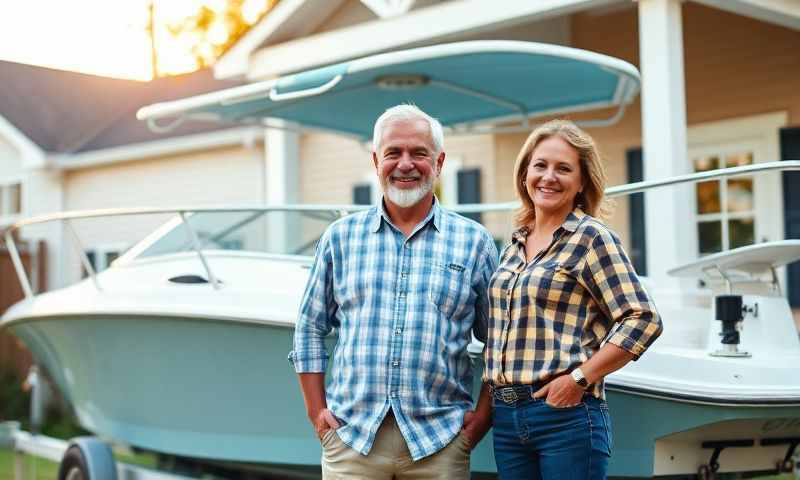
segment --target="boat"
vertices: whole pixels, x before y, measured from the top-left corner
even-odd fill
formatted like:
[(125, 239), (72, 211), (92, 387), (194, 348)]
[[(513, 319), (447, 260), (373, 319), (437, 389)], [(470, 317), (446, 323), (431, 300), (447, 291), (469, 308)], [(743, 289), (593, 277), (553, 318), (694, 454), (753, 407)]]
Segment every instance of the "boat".
[[(4, 313), (0, 325), (19, 337), (51, 376), (85, 428), (101, 438), (158, 454), (163, 470), (235, 477), (243, 472), (289, 478), (319, 477), (320, 445), (308, 423), (295, 374), (286, 359), (316, 240), (333, 220), (366, 207), (306, 205), (288, 206), (237, 205), (222, 207), (187, 206), (66, 212), (25, 219), (12, 226), (5, 237), (27, 297)], [(792, 371), (800, 362), (800, 344), (786, 299), (780, 294), (775, 268), (800, 259), (800, 244), (793, 240), (743, 247), (674, 268), (673, 275), (703, 278), (708, 287), (686, 303), (660, 296), (659, 286), (644, 279), (664, 318), (665, 333), (643, 357), (608, 378), (608, 397), (613, 413), (615, 445), (609, 472), (611, 476), (644, 477), (695, 474), (709, 479), (719, 472), (765, 471), (788, 468), (800, 435), (800, 387)], [(197, 117), (236, 122), (262, 122), (265, 117), (289, 121), (297, 128), (332, 130), (364, 141), (371, 136), (371, 123), (385, 107), (412, 100), (440, 119), (451, 132), (528, 130), (530, 118), (550, 112), (616, 107), (612, 117), (593, 121), (602, 125), (618, 119), (639, 90), (637, 69), (616, 59), (563, 47), (517, 42), (466, 42), (383, 54), (291, 76), (142, 109), (138, 116), (160, 129)], [(47, 222), (63, 222), (71, 232), (76, 221), (146, 214), (175, 216), (124, 254), (103, 272), (95, 272), (85, 255), (81, 258), (88, 278), (67, 288), (34, 295), (14, 247), (14, 231)], [(726, 169), (609, 188), (609, 197), (705, 180), (800, 168), (800, 163), (787, 161)], [(489, 435), (473, 451), (472, 468), (478, 477), (492, 478), (495, 468)], [(505, 215), (509, 226), (514, 203), (456, 206), (458, 212)], [(336, 98), (356, 108), (345, 120), (331, 111)], [(471, 345), (478, 371), (481, 344)], [(532, 81), (544, 82), (541, 89), (529, 88)]]

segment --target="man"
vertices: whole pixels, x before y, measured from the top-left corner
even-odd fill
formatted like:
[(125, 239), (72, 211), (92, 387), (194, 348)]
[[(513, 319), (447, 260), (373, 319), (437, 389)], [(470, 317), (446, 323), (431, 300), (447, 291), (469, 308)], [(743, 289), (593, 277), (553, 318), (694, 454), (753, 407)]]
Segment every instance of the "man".
[[(469, 478), (469, 453), (490, 427), (491, 407), (487, 388), (482, 389), (477, 407), (472, 411), (470, 362), (466, 349), (473, 331), (483, 341), (488, 311), (487, 285), (498, 261), (493, 239), (481, 225), (440, 208), (432, 190), (445, 159), (441, 124), (413, 105), (400, 105), (387, 110), (374, 125), (373, 162), (384, 193), (381, 204), (333, 223), (321, 238), (300, 311), (290, 358), (298, 372), (307, 412), (323, 446), (322, 467), (325, 479), (376, 479)], [(323, 339), (335, 326), (338, 330), (329, 389), (325, 390), (324, 375), (328, 358)]]

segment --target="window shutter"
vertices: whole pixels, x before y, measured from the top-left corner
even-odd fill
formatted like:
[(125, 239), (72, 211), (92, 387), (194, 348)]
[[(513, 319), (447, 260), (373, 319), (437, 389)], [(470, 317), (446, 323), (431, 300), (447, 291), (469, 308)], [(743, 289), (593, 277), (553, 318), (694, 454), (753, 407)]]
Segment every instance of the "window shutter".
[[(460, 204), (476, 204), (481, 202), (481, 172), (478, 167), (473, 169), (462, 169), (457, 172), (457, 202)], [(462, 215), (480, 223), (482, 218), (480, 213), (471, 213)]]
[[(785, 238), (790, 239), (800, 239), (800, 171), (783, 172), (784, 217), (785, 223)], [(800, 160), (800, 127), (780, 129), (780, 138), (781, 160)], [(787, 289), (789, 302), (792, 307), (800, 307), (800, 263), (795, 262), (787, 267)]]
[[(645, 219), (645, 200), (643, 191), (628, 196), (629, 202), (629, 215), (631, 250), (630, 252), (631, 260), (636, 271), (640, 275), (647, 275)], [(638, 182), (643, 180), (643, 156), (641, 148), (634, 148), (626, 151), (626, 157), (628, 182)]]
[(372, 203), (371, 193), (372, 186), (368, 184), (361, 184), (353, 187), (353, 203), (356, 205), (371, 205)]

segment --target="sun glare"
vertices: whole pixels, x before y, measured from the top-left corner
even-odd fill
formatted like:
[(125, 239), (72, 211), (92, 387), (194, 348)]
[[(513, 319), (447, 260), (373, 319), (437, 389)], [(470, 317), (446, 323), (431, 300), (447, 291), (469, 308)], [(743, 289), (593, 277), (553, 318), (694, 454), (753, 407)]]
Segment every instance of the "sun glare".
[[(27, 0), (14, 2), (5, 8), (0, 18), (0, 59), (98, 75), (147, 81), (152, 76), (151, 41), (148, 33), (150, 0)], [(167, 25), (178, 23), (204, 6), (216, 12), (224, 11), (227, 0), (155, 0), (155, 36), (158, 55), (158, 69), (161, 74), (177, 74), (195, 70), (198, 66), (191, 49), (197, 39), (188, 33), (172, 36)], [(265, 0), (245, 0), (242, 12), (246, 22), (253, 25), (273, 2)], [(215, 45), (224, 45), (228, 35), (228, 26), (218, 21), (211, 25), (207, 37)]]

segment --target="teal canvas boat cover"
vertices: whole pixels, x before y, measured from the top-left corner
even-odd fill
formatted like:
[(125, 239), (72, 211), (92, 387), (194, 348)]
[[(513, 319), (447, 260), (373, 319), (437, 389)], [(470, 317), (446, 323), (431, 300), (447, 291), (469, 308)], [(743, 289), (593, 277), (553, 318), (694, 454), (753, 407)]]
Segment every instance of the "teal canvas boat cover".
[(437, 45), (375, 55), (282, 77), (180, 100), (143, 107), (137, 114), (138, 118), (149, 122), (153, 128), (161, 128), (188, 119), (210, 119), (223, 122), (261, 124), (268, 118), (290, 121), (304, 128), (327, 130), (354, 136), (365, 140), (371, 138), (374, 121), (387, 108), (402, 103), (413, 103), (440, 120), (445, 127), (466, 131), (489, 125), (520, 123), (527, 126), (527, 118), (549, 114), (617, 107), (617, 118), (639, 92), (640, 78), (637, 69), (627, 62), (600, 54), (557, 45), (512, 41), (474, 41)]

